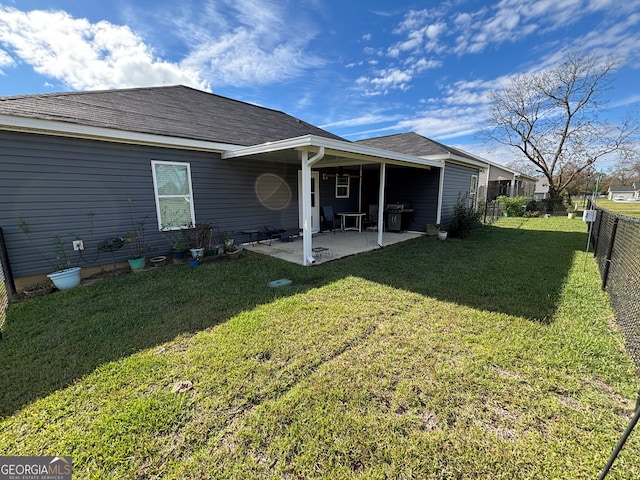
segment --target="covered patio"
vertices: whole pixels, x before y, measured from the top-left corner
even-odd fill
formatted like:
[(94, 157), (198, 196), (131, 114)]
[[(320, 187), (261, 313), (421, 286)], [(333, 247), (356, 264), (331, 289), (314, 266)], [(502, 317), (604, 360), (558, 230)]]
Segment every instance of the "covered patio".
[[(322, 232), (313, 235), (313, 243), (312, 254), (315, 264), (319, 264), (361, 253), (381, 248), (378, 244), (378, 231), (337, 231), (336, 233), (330, 232)], [(296, 238), (290, 242), (285, 242), (275, 239), (271, 242), (251, 243), (244, 245), (244, 249), (250, 251), (271, 256), (302, 265), (305, 265), (303, 258), (303, 238)], [(382, 232), (383, 246), (387, 246), (419, 237), (424, 234), (415, 232)]]
[[(437, 223), (440, 218), (444, 161), (428, 159), (357, 144), (350, 142), (311, 135), (299, 137), (247, 147), (234, 148), (223, 153), (222, 159), (230, 161), (245, 161), (258, 162), (265, 161), (294, 164), (299, 166), (299, 192), (297, 198), (299, 209), (299, 226), (302, 231), (302, 237), (288, 246), (276, 245), (284, 250), (282, 254), (296, 259), (291, 261), (304, 265), (309, 265), (388, 245), (400, 241), (402, 234), (384, 232), (384, 207), (387, 203), (387, 167), (409, 167), (413, 169), (426, 170), (437, 168), (440, 187), (434, 201), (437, 206)], [(325, 246), (320, 244), (318, 239), (321, 229), (318, 222), (320, 215), (319, 210), (320, 204), (317, 200), (317, 183), (314, 177), (319, 178), (319, 171), (324, 169), (346, 167), (357, 167), (361, 171), (356, 177), (361, 178), (363, 168), (376, 166), (378, 176), (378, 189), (374, 203), (379, 206), (374, 222), (378, 231), (345, 235), (348, 232), (340, 232), (344, 245)], [(345, 211), (350, 212), (363, 212), (359, 197), (357, 204)], [(332, 254), (323, 255), (321, 248), (328, 248)], [(263, 249), (265, 245), (258, 245), (255, 249)], [(321, 237), (324, 242), (327, 235)], [(270, 247), (273, 252), (275, 244)]]

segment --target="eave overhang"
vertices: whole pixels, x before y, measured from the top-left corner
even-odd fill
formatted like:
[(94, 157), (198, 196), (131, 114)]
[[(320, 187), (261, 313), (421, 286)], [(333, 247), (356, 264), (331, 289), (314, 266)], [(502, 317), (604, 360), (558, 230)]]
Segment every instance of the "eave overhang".
[[(348, 142), (314, 135), (307, 135), (298, 137), (246, 147), (238, 147), (223, 153), (222, 159), (267, 159), (272, 160), (278, 157), (283, 161), (299, 161), (297, 152), (306, 151), (310, 153), (317, 153), (321, 147), (325, 149), (325, 156), (317, 166), (325, 167), (335, 165), (373, 163), (383, 163), (424, 168), (428, 169), (433, 167), (440, 168), (444, 167), (444, 161), (436, 159), (428, 159)], [(290, 155), (293, 151), (295, 156)]]
[(446, 154), (427, 155), (422, 158), (425, 158), (447, 162), (470, 167), (474, 167), (480, 169), (486, 169), (489, 165), (488, 163), (480, 160), (476, 160), (464, 157), (447, 152)]
[(221, 153), (230, 149), (237, 148), (237, 145), (233, 145), (194, 139), (136, 132), (103, 127), (99, 127), (54, 120), (38, 119), (0, 114), (0, 130), (76, 138), (80, 138), (128, 144), (143, 145)]

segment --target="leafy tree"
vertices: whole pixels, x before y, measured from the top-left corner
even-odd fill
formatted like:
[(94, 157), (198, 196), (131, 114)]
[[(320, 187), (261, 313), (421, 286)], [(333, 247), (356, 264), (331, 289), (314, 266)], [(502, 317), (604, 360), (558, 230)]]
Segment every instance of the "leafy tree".
[(549, 194), (552, 200), (557, 200), (560, 196), (584, 170), (589, 169), (602, 157), (614, 153), (632, 155), (634, 142), (639, 126), (629, 118), (618, 124), (613, 124), (601, 118), (603, 108), (602, 93), (611, 87), (611, 76), (617, 64), (614, 59), (602, 59), (593, 55), (570, 54), (562, 64), (541, 72), (515, 76), (502, 90), (490, 92), (491, 114), (483, 133), (489, 139), (514, 148), (541, 173), (546, 177), (549, 185)]

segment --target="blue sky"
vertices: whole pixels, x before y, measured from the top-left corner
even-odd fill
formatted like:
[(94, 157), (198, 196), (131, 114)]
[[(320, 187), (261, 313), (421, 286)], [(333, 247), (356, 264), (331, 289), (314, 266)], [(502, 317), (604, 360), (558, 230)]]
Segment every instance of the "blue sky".
[(482, 143), (475, 134), (487, 111), (487, 92), (498, 88), (514, 74), (538, 71), (560, 62), (566, 50), (581, 50), (622, 59), (608, 95), (607, 115), (615, 121), (627, 112), (637, 110), (640, 100), (640, 0), (503, 0), (499, 1), (313, 0), (298, 2), (283, 0), (112, 0), (105, 2), (70, 0), (0, 0), (0, 95), (182, 84), (289, 113), (351, 140), (410, 131), (506, 164), (511, 155)]

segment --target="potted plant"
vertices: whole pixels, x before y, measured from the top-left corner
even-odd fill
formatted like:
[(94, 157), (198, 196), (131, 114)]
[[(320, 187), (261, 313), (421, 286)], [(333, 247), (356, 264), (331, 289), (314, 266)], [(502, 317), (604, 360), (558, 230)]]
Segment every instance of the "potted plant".
[(427, 236), (437, 236), (438, 233), (440, 229), (440, 224), (432, 223), (428, 223), (426, 226), (426, 230)]
[(145, 240), (144, 230), (145, 226), (145, 221), (143, 220), (137, 223), (132, 222), (133, 230), (127, 233), (125, 237), (126, 243), (129, 244), (132, 252), (128, 260), (128, 262), (133, 272), (138, 272), (144, 269), (146, 261), (146, 254), (150, 252), (150, 248), (147, 244)]
[(23, 289), (23, 293), (27, 298), (31, 298), (39, 296), (45, 295), (52, 292), (54, 287), (51, 281), (46, 281), (44, 282), (38, 282), (31, 284), (27, 286)]
[(576, 215), (576, 211), (577, 211), (576, 207), (571, 204), (566, 208), (568, 218), (570, 219), (574, 219)]
[(51, 265), (54, 271), (47, 276), (59, 290), (65, 290), (76, 287), (80, 284), (81, 278), (80, 273), (81, 267), (72, 264), (71, 257), (71, 253), (65, 248), (66, 242), (62, 239), (58, 233), (54, 232), (52, 234), (54, 241), (55, 261), (53, 261), (39, 250), (35, 244), (31, 234), (32, 233), (30, 225), (25, 221), (23, 217), (18, 216), (18, 226), (26, 236), (29, 242), (37, 253)]
[(240, 255), (241, 251), (237, 245), (233, 244), (225, 246), (225, 253), (230, 260), (234, 260), (238, 258)]
[(169, 235), (163, 234), (164, 238), (168, 241), (172, 248), (171, 252), (171, 256), (174, 263), (182, 263), (186, 257), (186, 253), (187, 245), (181, 233), (179, 234), (175, 234)]
[(188, 228), (184, 230), (184, 232), (192, 257), (200, 260), (203, 258), (205, 249), (209, 243), (211, 235), (211, 224), (207, 223), (200, 223), (198, 224), (189, 224)]
[(234, 260), (238, 258), (241, 252), (239, 247), (235, 243), (234, 239), (225, 234), (224, 245), (224, 251), (227, 256), (230, 260)]
[(437, 236), (439, 240), (446, 240), (448, 233), (444, 228), (442, 224), (436, 224), (436, 225), (438, 229)]

